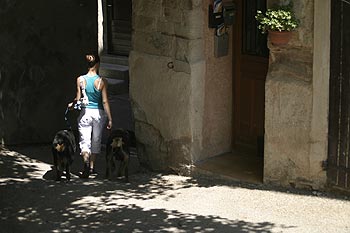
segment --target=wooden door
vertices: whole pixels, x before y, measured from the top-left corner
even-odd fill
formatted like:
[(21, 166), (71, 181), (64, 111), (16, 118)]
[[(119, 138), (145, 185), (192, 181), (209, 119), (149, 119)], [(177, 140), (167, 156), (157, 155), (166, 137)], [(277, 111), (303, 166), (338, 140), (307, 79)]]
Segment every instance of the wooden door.
[(234, 148), (239, 149), (243, 148), (248, 149), (262, 153), (264, 129), (264, 122), (265, 82), (268, 66), (268, 56), (269, 52), (267, 46), (267, 37), (258, 31), (255, 16), (258, 9), (265, 11), (266, 7), (266, 0), (236, 0), (237, 12), (237, 22), (233, 28), (234, 42), (233, 48), (234, 66), (233, 74), (234, 76), (234, 133), (234, 143), (233, 141)]
[(327, 169), (328, 182), (330, 186), (343, 189), (350, 191), (350, 125), (350, 2), (343, 0), (332, 0), (331, 25), (331, 58), (330, 91), (329, 124), (329, 147)]
[(108, 53), (117, 55), (128, 56), (131, 49), (131, 39), (132, 25), (131, 21), (132, 17), (132, 0), (107, 0), (107, 31), (108, 43), (107, 47), (108, 49)]

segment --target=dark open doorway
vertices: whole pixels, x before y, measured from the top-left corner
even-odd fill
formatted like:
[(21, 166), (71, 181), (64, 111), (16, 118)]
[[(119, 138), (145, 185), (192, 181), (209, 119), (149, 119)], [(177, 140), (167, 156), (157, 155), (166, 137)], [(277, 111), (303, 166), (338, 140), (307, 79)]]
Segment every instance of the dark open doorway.
[(134, 131), (134, 123), (129, 94), (129, 70), (128, 57), (131, 49), (132, 21), (132, 0), (108, 0), (104, 2), (104, 19), (105, 24), (104, 33), (104, 50), (101, 59), (99, 74), (107, 80), (108, 84), (108, 92), (109, 98), (113, 121), (113, 128), (121, 128)]
[(131, 49), (132, 22), (132, 0), (107, 0), (107, 41), (108, 45), (107, 46), (108, 54), (123, 56), (128, 56)]

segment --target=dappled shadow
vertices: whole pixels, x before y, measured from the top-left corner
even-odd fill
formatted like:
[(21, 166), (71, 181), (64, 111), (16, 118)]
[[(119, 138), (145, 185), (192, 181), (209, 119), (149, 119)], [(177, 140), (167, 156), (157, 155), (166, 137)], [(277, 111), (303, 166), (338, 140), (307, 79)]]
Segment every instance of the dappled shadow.
[(13, 218), (8, 219), (4, 227), (12, 232), (41, 232), (44, 228), (48, 232), (144, 232), (262, 232), (271, 232), (275, 225), (269, 222), (253, 223), (240, 220), (231, 220), (222, 218), (215, 216), (207, 216), (192, 214), (180, 213), (179, 211), (162, 209), (153, 209), (147, 210), (134, 205), (120, 205), (116, 206), (112, 209), (106, 210), (99, 208), (98, 204), (88, 206), (80, 206), (75, 203), (73, 203), (65, 209), (58, 210), (53, 208), (49, 208), (45, 210), (30, 208), (20, 210), (17, 219)]
[(186, 213), (170, 208), (161, 208), (151, 205), (147, 207), (141, 205), (144, 201), (158, 199), (165, 203), (177, 195), (177, 191), (198, 185), (193, 178), (180, 177), (171, 182), (160, 174), (146, 173), (136, 173), (131, 176), (132, 183), (124, 183), (116, 181), (106, 181), (102, 179), (96, 179), (82, 180), (74, 177), (71, 182), (56, 182), (52, 180), (42, 178), (52, 166), (26, 156), (17, 152), (2, 150), (0, 164), (1, 173), (0, 188), (0, 229), (6, 232), (269, 232), (276, 227), (280, 229), (294, 226), (278, 226), (270, 222), (250, 222), (239, 219), (234, 220), (212, 215), (204, 215), (196, 213)]
[[(115, 181), (111, 182), (104, 179), (105, 169), (105, 160), (103, 152), (96, 160), (98, 174), (93, 181), (97, 184), (89, 184), (98, 188), (113, 190), (115, 185), (133, 193), (134, 197), (141, 199), (151, 199), (170, 190), (176, 190), (194, 187), (203, 187), (205, 188), (217, 186), (225, 186), (235, 188), (242, 188), (254, 190), (258, 190), (278, 192), (306, 196), (315, 196), (332, 199), (349, 200), (348, 196), (325, 192), (311, 190), (288, 188), (264, 184), (255, 184), (246, 182), (221, 179), (214, 176), (210, 177), (206, 176), (200, 176), (188, 177), (181, 179), (175, 184), (169, 184), (164, 175), (166, 174), (160, 174), (148, 172), (144, 173), (140, 172), (140, 169), (137, 158), (131, 158), (129, 166), (130, 180), (132, 184), (125, 184), (120, 181)], [(54, 174), (50, 165), (52, 165), (52, 157), (50, 145), (43, 145), (39, 146), (11, 147), (12, 151), (6, 150), (2, 153), (9, 153), (13, 156), (5, 156), (0, 163), (0, 171), (6, 171), (0, 173), (0, 178), (3, 173), (12, 174), (11, 177), (22, 178), (36, 177), (38, 179), (54, 180)], [(84, 182), (77, 177), (82, 167), (82, 162), (80, 156), (76, 155), (71, 170), (73, 175), (72, 182)], [(37, 170), (46, 172), (40, 178), (40, 172), (36, 172)]]
[[(172, 174), (158, 174), (139, 170), (129, 176), (131, 183), (125, 183), (121, 181), (109, 181), (98, 177), (85, 180), (73, 175), (71, 182), (55, 182), (51, 169), (51, 157), (50, 148), (46, 146), (39, 150), (33, 148), (28, 150), (23, 149), (15, 151), (5, 150), (0, 151), (0, 229), (5, 232), (260, 232), (293, 231), (300, 227), (298, 223), (303, 217), (303, 210), (289, 208), (301, 200), (304, 204), (308, 202), (325, 205), (324, 200), (319, 200), (307, 198), (291, 198), (292, 194), (283, 195), (267, 186), (250, 184), (210, 178), (177, 176)], [(331, 202), (326, 205), (336, 210), (340, 207), (347, 208), (343, 202)], [(104, 170), (103, 159), (98, 163), (100, 169)], [(285, 201), (289, 202), (287, 206), (279, 205)], [(289, 215), (297, 219), (290, 222)], [(76, 169), (81, 166), (77, 161)], [(283, 212), (285, 216), (277, 216)]]
[(41, 179), (43, 174), (39, 171), (44, 171), (50, 169), (50, 165), (23, 155), (17, 152), (3, 149), (0, 149), (0, 154), (1, 158), (0, 163), (0, 177), (2, 181), (5, 181), (22, 179), (22, 183), (24, 180), (28, 181), (32, 179)]

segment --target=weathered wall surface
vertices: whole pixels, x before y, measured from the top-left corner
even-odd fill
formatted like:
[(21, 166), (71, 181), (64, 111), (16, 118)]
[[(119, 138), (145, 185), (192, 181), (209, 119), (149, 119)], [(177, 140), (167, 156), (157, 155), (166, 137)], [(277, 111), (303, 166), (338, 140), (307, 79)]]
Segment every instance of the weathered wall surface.
[(329, 114), (330, 66), (330, 47), (331, 1), (315, 1), (314, 13), (314, 45), (313, 68), (313, 105), (311, 131), (311, 141), (310, 160), (311, 168), (310, 175), (315, 188), (324, 187), (327, 181), (327, 177), (326, 172), (322, 169), (321, 165), (323, 161), (327, 160), (328, 154), (328, 118)]
[(133, 2), (133, 50), (129, 58), (130, 70), (130, 94), (132, 99), (135, 122), (135, 129), (139, 144), (139, 157), (142, 163), (156, 170), (177, 169), (185, 168), (184, 172), (194, 163), (205, 158), (229, 151), (231, 147), (232, 101), (232, 55), (221, 58), (214, 58), (214, 29), (208, 29), (208, 10), (209, 0), (138, 0)]
[(206, 0), (203, 6), (204, 16), (205, 14), (204, 23), (205, 21), (204, 30), (205, 46), (206, 66), (204, 107), (203, 132), (203, 152), (201, 155), (201, 159), (202, 159), (232, 151), (232, 133), (233, 129), (232, 122), (232, 89), (232, 63), (232, 26), (228, 27), (229, 39), (229, 52), (227, 56), (220, 57), (218, 58), (214, 56), (214, 38), (215, 30), (208, 27), (208, 6), (214, 2), (211, 0)]
[(270, 44), (270, 60), (269, 71), (267, 76), (266, 87), (265, 118), (265, 151), (264, 174), (264, 181), (276, 183), (283, 185), (310, 186), (313, 182), (310, 176), (311, 166), (315, 165), (310, 163), (310, 152), (311, 138), (310, 139), (313, 100), (313, 88), (312, 83), (313, 71), (313, 24), (314, 8), (313, 1), (294, 1), (294, 6), (297, 17), (301, 20), (301, 24), (297, 31), (294, 32), (294, 36), (288, 45), (283, 47), (277, 47)]
[(204, 59), (203, 43), (202, 0), (138, 0), (133, 2), (133, 50), (129, 56), (130, 74), (130, 94), (132, 99), (135, 122), (135, 129), (139, 145), (140, 162), (156, 170), (164, 170), (174, 167), (191, 164), (193, 151), (200, 149), (202, 99), (203, 81), (205, 64), (203, 63)]
[(87, 50), (95, 50), (97, 46), (97, 1), (59, 0), (50, 1), (40, 0), (30, 1), (10, 0), (2, 0), (0, 14), (0, 43), (2, 47), (0, 59), (0, 137), (8, 144), (38, 143), (51, 141), (54, 134), (57, 130), (65, 127), (64, 114), (67, 103), (75, 97), (75, 80), (78, 75), (85, 72), (84, 55)]

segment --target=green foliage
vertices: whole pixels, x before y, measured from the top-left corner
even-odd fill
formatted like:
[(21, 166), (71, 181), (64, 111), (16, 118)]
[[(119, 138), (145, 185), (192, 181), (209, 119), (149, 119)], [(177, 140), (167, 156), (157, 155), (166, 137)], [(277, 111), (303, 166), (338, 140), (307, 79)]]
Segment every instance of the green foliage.
[(268, 10), (264, 13), (259, 10), (258, 10), (256, 15), (255, 17), (258, 22), (258, 28), (262, 31), (260, 32), (265, 33), (269, 30), (276, 31), (291, 31), (298, 27), (299, 23), (299, 21), (295, 16), (293, 10), (292, 4), (288, 4), (290, 5), (279, 6), (277, 5), (271, 8), (267, 9)]

